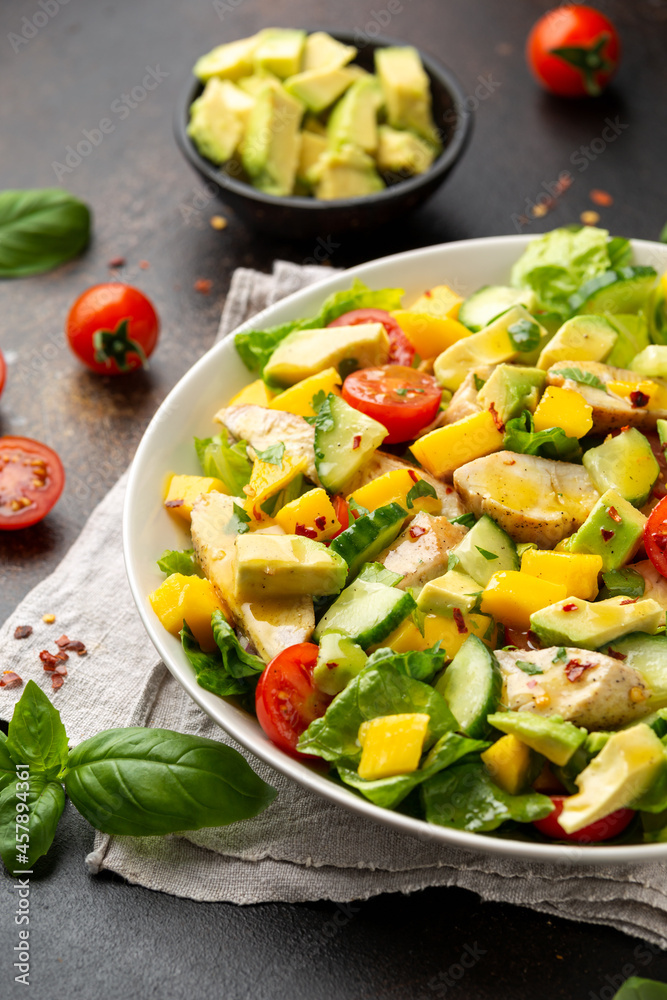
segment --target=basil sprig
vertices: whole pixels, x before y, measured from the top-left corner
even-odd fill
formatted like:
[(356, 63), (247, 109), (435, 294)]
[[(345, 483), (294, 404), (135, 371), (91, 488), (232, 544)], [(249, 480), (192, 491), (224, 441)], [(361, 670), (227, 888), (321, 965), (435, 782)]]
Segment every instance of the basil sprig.
[(222, 825), (253, 817), (272, 803), (277, 791), (262, 780), (236, 750), (216, 741), (163, 729), (121, 728), (104, 731), (68, 751), (67, 736), (58, 712), (35, 682), (29, 681), (12, 717), (6, 739), (0, 734), (0, 855), (8, 871), (14, 875), (31, 868), (36, 860), (49, 851), (65, 802), (65, 790), (76, 809), (99, 831), (115, 835), (152, 836)]
[(28, 190), (7, 190), (0, 193), (0, 278), (18, 277), (45, 272), (80, 254), (90, 241), (91, 214), (87, 205), (64, 190), (57, 188)]

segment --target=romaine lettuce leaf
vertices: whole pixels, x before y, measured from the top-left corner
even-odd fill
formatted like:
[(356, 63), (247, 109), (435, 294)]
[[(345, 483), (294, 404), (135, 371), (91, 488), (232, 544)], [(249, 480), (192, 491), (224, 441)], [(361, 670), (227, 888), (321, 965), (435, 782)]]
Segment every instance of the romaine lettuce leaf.
[(195, 671), (198, 684), (207, 690), (224, 697), (234, 695), (246, 695), (253, 691), (257, 680), (265, 665), (261, 658), (245, 651), (221, 612), (215, 611), (212, 617), (213, 634), (219, 649), (209, 653), (202, 651), (185, 621), (181, 634), (181, 639), (184, 652)]
[(161, 571), (169, 575), (176, 573), (187, 576), (198, 574), (198, 568), (194, 558), (194, 549), (189, 550), (165, 550), (157, 561), (157, 565)]
[(534, 428), (534, 422), (532, 414), (526, 410), (521, 416), (509, 420), (505, 427), (504, 448), (520, 454), (537, 455), (547, 458), (577, 463), (581, 461), (582, 452), (578, 440), (567, 436), (561, 427), (551, 428), (538, 432)]
[(618, 991), (611, 1000), (667, 1000), (667, 983), (636, 977), (631, 977), (625, 981)]
[(444, 666), (445, 650), (440, 648), (440, 642), (427, 651), (409, 651), (402, 653), (397, 653), (387, 647), (383, 647), (375, 651), (370, 657), (366, 665), (378, 666), (382, 664), (389, 664), (399, 672), (416, 680), (430, 682), (433, 678)]
[(247, 445), (245, 441), (240, 441), (230, 445), (226, 429), (222, 428), (220, 433), (210, 438), (204, 439), (194, 438), (195, 448), (204, 476), (220, 478), (233, 496), (243, 496), (243, 487), (249, 482), (252, 471), (252, 464), (247, 456)]

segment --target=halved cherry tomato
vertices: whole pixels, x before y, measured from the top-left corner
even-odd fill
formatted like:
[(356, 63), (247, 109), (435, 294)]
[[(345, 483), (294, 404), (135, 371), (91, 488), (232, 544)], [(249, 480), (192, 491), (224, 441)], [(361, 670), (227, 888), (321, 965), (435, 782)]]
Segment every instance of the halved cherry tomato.
[(648, 557), (655, 568), (662, 576), (667, 577), (667, 497), (663, 497), (650, 514), (644, 528), (644, 544)]
[(313, 671), (317, 660), (318, 646), (312, 643), (299, 643), (291, 646), (280, 652), (267, 666), (261, 675), (256, 690), (256, 712), (259, 723), (269, 738), (282, 749), (300, 758), (317, 759), (297, 752), (296, 747), (299, 738), (313, 720), (323, 715), (331, 699), (316, 688), (313, 679)]
[(5, 383), (6, 379), (6, 363), (1, 350), (0, 353), (0, 396), (4, 388)]
[(331, 327), (340, 326), (349, 326), (373, 323), (382, 323), (385, 328), (390, 344), (388, 363), (410, 367), (415, 357), (415, 350), (395, 319), (387, 311), (380, 309), (367, 308), (349, 311), (327, 325)]
[(76, 300), (67, 318), (66, 332), (70, 346), (79, 359), (95, 372), (110, 375), (125, 373), (144, 366), (156, 346), (160, 327), (159, 320), (153, 305), (145, 295), (137, 289), (120, 283), (107, 283), (91, 287)]
[(387, 428), (388, 435), (384, 443), (396, 443), (412, 439), (436, 417), (443, 394), (435, 378), (411, 368), (398, 365), (388, 365), (375, 368), (362, 369), (351, 374), (345, 379), (342, 389), (343, 399), (350, 405), (378, 421)]
[(571, 4), (561, 6), (546, 13), (534, 26), (527, 40), (526, 57), (534, 76), (546, 89), (559, 96), (571, 97), (596, 96), (600, 94), (616, 71), (620, 54), (619, 38), (613, 24), (599, 11), (588, 6)]
[(31, 526), (44, 518), (56, 503), (62, 492), (65, 480), (65, 473), (58, 455), (46, 445), (28, 438), (7, 436), (0, 438), (0, 530), (12, 530)]
[(571, 834), (565, 832), (558, 821), (567, 797), (562, 795), (550, 795), (555, 809), (545, 818), (533, 821), (533, 825), (545, 836), (558, 840), (580, 843), (599, 843), (616, 837), (627, 827), (635, 814), (633, 810), (624, 808), (616, 810), (605, 817)]

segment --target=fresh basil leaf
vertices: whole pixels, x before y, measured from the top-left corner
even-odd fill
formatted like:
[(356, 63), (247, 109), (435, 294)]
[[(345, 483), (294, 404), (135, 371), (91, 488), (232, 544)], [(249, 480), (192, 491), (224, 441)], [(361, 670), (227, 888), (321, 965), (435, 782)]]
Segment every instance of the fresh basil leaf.
[(480, 753), (491, 745), (487, 742), (473, 740), (452, 732), (447, 732), (436, 744), (421, 767), (414, 772), (375, 780), (363, 780), (355, 770), (339, 766), (338, 773), (342, 781), (355, 789), (375, 804), (387, 808), (395, 808), (414, 788), (460, 759), (474, 753)]
[(381, 716), (416, 712), (428, 714), (431, 718), (425, 746), (430, 746), (448, 731), (456, 731), (458, 725), (443, 699), (431, 686), (401, 673), (388, 659), (376, 667), (368, 664), (330, 704), (324, 716), (315, 720), (300, 738), (296, 749), (334, 762), (345, 758), (347, 767), (357, 765), (361, 755), (358, 732), (362, 722)]
[(198, 568), (195, 561), (193, 549), (179, 551), (166, 549), (157, 561), (158, 568), (163, 572), (169, 575), (176, 573), (187, 576), (198, 574)]
[(662, 982), (635, 977), (631, 977), (623, 984), (611, 1000), (667, 1000), (667, 984)]
[(630, 567), (614, 570), (602, 574), (603, 586), (600, 591), (600, 600), (618, 596), (626, 596), (632, 598), (639, 598), (645, 595), (645, 581), (642, 575)]
[(590, 372), (584, 371), (576, 367), (567, 367), (554, 372), (554, 374), (561, 375), (563, 378), (572, 380), (581, 384), (585, 384), (602, 391), (607, 392), (605, 385), (596, 375)]
[[(0, 855), (8, 872), (12, 874), (31, 869), (38, 858), (47, 853), (53, 840), (59, 820), (65, 806), (65, 794), (59, 782), (49, 780), (42, 774), (31, 773), (28, 781), (29, 787), (27, 791), (19, 790), (19, 783), (15, 780), (0, 792)], [(28, 816), (28, 822), (24, 825), (18, 816)], [(24, 830), (28, 838), (22, 840)]]
[(4, 746), (16, 764), (28, 764), (33, 772), (42, 772), (47, 779), (57, 778), (68, 760), (68, 742), (65, 728), (59, 714), (46, 695), (33, 680), (29, 680), (20, 699), (15, 706), (12, 718), (9, 724), (7, 740)]
[(540, 667), (533, 663), (528, 661), (516, 660), (515, 665), (526, 674), (531, 675), (541, 675), (545, 672)]
[(540, 327), (536, 322), (526, 319), (522, 319), (508, 327), (507, 331), (511, 342), (516, 351), (523, 353), (527, 353), (538, 347), (541, 339)]
[(252, 465), (247, 455), (247, 443), (243, 440), (230, 445), (226, 429), (222, 429), (220, 433), (210, 438), (202, 439), (194, 438), (195, 448), (204, 475), (221, 479), (232, 494), (237, 496), (242, 495), (243, 487), (249, 482), (252, 471)]
[(28, 190), (7, 190), (0, 193), (0, 278), (8, 278), (45, 272), (80, 254), (90, 242), (91, 215), (88, 206), (64, 190), (56, 188)]
[(364, 564), (358, 575), (358, 579), (374, 583), (381, 583), (387, 586), (393, 586), (403, 578), (402, 575), (386, 569), (384, 565), (377, 562)]
[(559, 662), (564, 662), (568, 659), (568, 655), (565, 647), (560, 646), (562, 647), (558, 647), (556, 654), (552, 661), (554, 663)]
[[(476, 518), (473, 512), (469, 512), (450, 519), (450, 524), (459, 524), (469, 529), (475, 525)], [(448, 564), (448, 568), (452, 568)]]
[(262, 452), (255, 450), (258, 459), (265, 463), (281, 467), (283, 462), (283, 458), (285, 453), (285, 445), (281, 440), (272, 445)]
[[(195, 671), (197, 682), (200, 686), (221, 697), (244, 696), (252, 692), (259, 674), (264, 667), (263, 662), (242, 650), (235, 636), (236, 647), (220, 628), (214, 630), (214, 636), (219, 637), (224, 649), (219, 648), (212, 652), (203, 652), (185, 621), (180, 638), (186, 656)], [(247, 656), (250, 661), (257, 660), (257, 665), (253, 670), (250, 663), (245, 663), (241, 656)]]
[(577, 439), (568, 437), (563, 429), (559, 427), (547, 429), (539, 432), (535, 431), (532, 413), (526, 410), (521, 416), (509, 420), (505, 426), (504, 448), (521, 454), (538, 455), (542, 457), (571, 462), (578, 462), (581, 458), (581, 448)]
[(483, 548), (479, 546), (475, 546), (479, 553), (488, 561), (492, 561), (498, 559), (498, 555)]
[[(331, 400), (334, 394), (330, 393), (321, 404), (319, 408), (315, 419), (316, 437), (317, 439), (317, 432), (328, 432), (334, 429), (335, 425), (335, 421), (331, 409)], [(322, 458), (321, 454), (315, 456)]]
[(439, 773), (425, 782), (420, 788), (427, 821), (439, 825), (480, 832), (493, 830), (508, 820), (526, 823), (543, 818), (553, 812), (553, 805), (549, 797), (536, 793), (510, 795), (494, 784), (482, 763), (476, 761), (461, 763)]
[(65, 779), (66, 792), (77, 809), (97, 830), (116, 835), (153, 836), (228, 824), (255, 816), (273, 801), (277, 791), (259, 777), (237, 751), (219, 742), (197, 736), (179, 734), (168, 730), (131, 727), (104, 731), (78, 745), (71, 753)]
[(325, 390), (319, 389), (312, 398), (310, 405), (316, 415), (324, 402), (327, 395), (324, 391)]
[(404, 387), (400, 387), (402, 388), (395, 389), (395, 394), (401, 397), (405, 397), (406, 396), (408, 392), (408, 388)]
[(406, 497), (406, 501), (408, 509), (412, 509), (416, 500), (421, 497), (428, 497), (437, 498), (437, 494), (434, 486), (421, 477), (411, 488), (408, 492)]
[(445, 659), (445, 650), (440, 648), (440, 642), (437, 642), (431, 649), (423, 651), (409, 651), (402, 653), (397, 653), (387, 647), (382, 647), (374, 652), (369, 658), (366, 666), (376, 666), (389, 664), (401, 674), (423, 682), (430, 682), (437, 673), (443, 668)]
[(0, 791), (16, 779), (16, 764), (12, 759), (6, 745), (6, 737), (4, 733), (0, 732)]
[(229, 522), (229, 530), (234, 531), (239, 534), (243, 534), (249, 531), (248, 525), (251, 519), (244, 508), (234, 502), (233, 505), (233, 514)]

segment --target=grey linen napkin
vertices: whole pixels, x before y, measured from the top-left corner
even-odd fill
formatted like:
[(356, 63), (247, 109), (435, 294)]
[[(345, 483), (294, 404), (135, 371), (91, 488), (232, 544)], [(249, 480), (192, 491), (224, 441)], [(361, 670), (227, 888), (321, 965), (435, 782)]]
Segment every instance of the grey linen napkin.
[[(391, 891), (410, 892), (429, 886), (457, 886), (476, 892), (482, 899), (508, 902), (577, 921), (609, 925), (663, 947), (667, 946), (667, 866), (658, 864), (618, 867), (548, 866), (457, 851), (425, 840), (408, 837), (332, 805), (251, 757), (252, 766), (280, 791), (276, 802), (258, 818), (235, 825), (163, 838), (136, 839), (95, 834), (94, 850), (86, 860), (90, 871), (113, 870), (135, 884), (198, 900), (249, 903), (327, 899), (342, 903)], [(73, 745), (103, 729), (123, 725), (159, 726), (235, 744), (192, 702), (157, 657), (138, 616), (126, 580), (121, 550), (121, 515), (126, 479), (124, 475), (92, 514), (81, 535), (57, 569), (27, 596), (0, 631), (2, 669), (13, 669), (26, 681), (32, 677), (49, 695), (61, 713)], [(221, 322), (220, 337), (264, 307), (330, 273), (324, 269), (277, 262), (272, 276), (241, 268), (235, 273)], [(66, 684), (55, 693), (37, 655), (62, 633), (87, 643), (88, 656), (70, 655)], [(21, 690), (0, 690), (0, 715), (8, 718)], [(14, 628), (20, 624), (32, 624), (35, 632), (26, 640), (13, 639)], [(49, 627), (41, 621), (44, 612), (55, 612), (57, 623)]]

